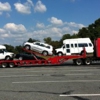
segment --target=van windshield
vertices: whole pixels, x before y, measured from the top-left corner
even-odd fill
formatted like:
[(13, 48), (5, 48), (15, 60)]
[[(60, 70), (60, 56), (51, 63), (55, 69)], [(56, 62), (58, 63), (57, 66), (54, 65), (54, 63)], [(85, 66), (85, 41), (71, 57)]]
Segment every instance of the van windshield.
[(4, 52), (9, 52), (5, 49), (3, 49)]

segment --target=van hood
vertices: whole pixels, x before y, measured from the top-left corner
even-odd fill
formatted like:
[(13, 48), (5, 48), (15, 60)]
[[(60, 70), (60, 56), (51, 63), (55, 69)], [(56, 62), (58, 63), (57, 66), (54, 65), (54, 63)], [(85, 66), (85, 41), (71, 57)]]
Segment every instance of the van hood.
[(4, 53), (11, 54), (15, 54), (11, 52), (6, 52)]
[(61, 51), (63, 49), (61, 48), (58, 48), (54, 50), (58, 51)]

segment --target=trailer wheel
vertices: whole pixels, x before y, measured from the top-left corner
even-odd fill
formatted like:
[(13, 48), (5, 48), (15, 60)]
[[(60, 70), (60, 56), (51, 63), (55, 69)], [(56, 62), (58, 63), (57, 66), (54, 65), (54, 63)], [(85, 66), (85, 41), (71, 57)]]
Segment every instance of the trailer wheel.
[(74, 61), (74, 65), (75, 64), (79, 66), (82, 65), (82, 60), (80, 59), (75, 59)]
[(2, 63), (1, 66), (2, 68), (6, 68), (7, 67), (7, 63)]
[(9, 67), (12, 68), (16, 65), (13, 63), (9, 63)]
[(20, 57), (17, 59), (22, 60), (23, 60), (23, 57)]
[(62, 52), (58, 52), (57, 54), (58, 56), (62, 56), (64, 54)]
[(84, 58), (84, 64), (86, 65), (90, 65), (91, 63), (91, 59), (90, 58), (86, 58), (85, 60)]

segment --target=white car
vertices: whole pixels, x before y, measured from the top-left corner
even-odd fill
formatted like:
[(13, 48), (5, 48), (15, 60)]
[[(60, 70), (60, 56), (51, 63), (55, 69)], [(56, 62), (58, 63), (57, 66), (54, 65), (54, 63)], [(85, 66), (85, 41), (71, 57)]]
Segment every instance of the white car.
[(32, 50), (40, 53), (46, 56), (47, 55), (53, 55), (53, 47), (50, 45), (45, 43), (39, 42), (35, 42), (31, 43), (29, 42), (25, 42), (24, 45), (25, 49)]

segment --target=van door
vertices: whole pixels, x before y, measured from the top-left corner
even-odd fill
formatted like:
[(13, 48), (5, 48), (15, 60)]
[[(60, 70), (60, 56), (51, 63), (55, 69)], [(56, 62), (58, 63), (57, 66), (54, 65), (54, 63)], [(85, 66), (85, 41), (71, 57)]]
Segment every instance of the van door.
[(70, 44), (66, 44), (66, 55), (71, 55)]
[(4, 59), (5, 57), (4, 52), (1, 48), (0, 50), (0, 59)]
[(71, 49), (71, 54), (77, 54), (79, 51), (78, 45), (78, 41), (77, 40), (74, 40), (70, 41), (70, 46), (71, 44), (70, 51)]
[(73, 54), (79, 54), (80, 53), (79, 49), (78, 40), (74, 40), (73, 43), (74, 47), (74, 51)]
[(75, 48), (74, 43), (71, 43), (70, 46), (71, 54), (74, 54), (75, 52)]

